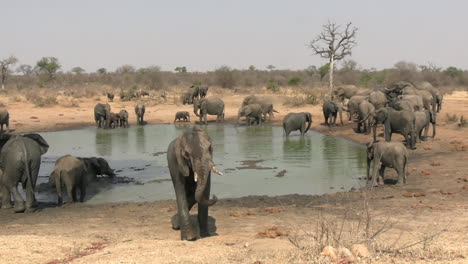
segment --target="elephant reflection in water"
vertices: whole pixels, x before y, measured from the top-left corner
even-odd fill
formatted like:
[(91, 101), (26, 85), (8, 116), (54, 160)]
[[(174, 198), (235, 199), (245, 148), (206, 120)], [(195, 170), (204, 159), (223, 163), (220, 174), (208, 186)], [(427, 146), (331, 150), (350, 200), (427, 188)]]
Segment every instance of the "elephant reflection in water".
[(273, 126), (251, 126), (239, 131), (238, 135), (239, 145), (239, 152), (242, 156), (252, 158), (257, 158), (266, 159), (273, 158), (274, 148), (274, 143)]
[(286, 137), (283, 142), (283, 156), (285, 161), (309, 160), (313, 159), (312, 158), (312, 139), (309, 137), (304, 137)]
[(136, 128), (136, 151), (140, 153), (142, 153), (146, 151), (145, 144), (145, 128), (140, 126)]
[(96, 130), (95, 139), (95, 143), (96, 153), (100, 156), (110, 156), (112, 153), (112, 148), (113, 144), (112, 143), (112, 139), (113, 135), (112, 130)]

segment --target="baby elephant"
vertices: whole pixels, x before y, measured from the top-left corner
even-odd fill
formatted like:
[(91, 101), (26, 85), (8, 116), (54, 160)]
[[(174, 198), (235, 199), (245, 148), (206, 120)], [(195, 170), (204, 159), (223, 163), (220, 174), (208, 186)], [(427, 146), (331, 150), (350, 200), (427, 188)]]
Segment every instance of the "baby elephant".
[(68, 201), (72, 203), (77, 201), (77, 197), (76, 192), (78, 187), (80, 190), (80, 202), (83, 202), (85, 197), (87, 181), (86, 181), (88, 170), (86, 165), (84, 161), (78, 158), (74, 157), (70, 155), (65, 155), (58, 159), (56, 162), (54, 170), (51, 175), (55, 180), (55, 184), (58, 198), (58, 204), (61, 205), (63, 201), (62, 192), (62, 180), (67, 190)]
[(141, 103), (138, 103), (135, 107), (135, 113), (137, 117), (137, 124), (140, 125), (144, 125), (144, 119), (145, 109), (145, 105)]
[(127, 111), (125, 110), (121, 110), (118, 115), (120, 116), (120, 122), (119, 126), (122, 127), (126, 127), (130, 126), (128, 124), (128, 116), (129, 116)]
[[(367, 183), (370, 178), (370, 165), (372, 160), (374, 160), (373, 172), (372, 180), (372, 184), (375, 188), (380, 184), (384, 184), (384, 172), (386, 167), (394, 168), (398, 174), (398, 185), (406, 184), (407, 180), (406, 170), (408, 161), (408, 153), (406, 148), (404, 144), (400, 142), (379, 142), (375, 143), (367, 143)], [(379, 176), (377, 180), (377, 170), (380, 164)]]
[(176, 113), (174, 123), (177, 121), (191, 122), (190, 121), (190, 115), (188, 111), (180, 111)]

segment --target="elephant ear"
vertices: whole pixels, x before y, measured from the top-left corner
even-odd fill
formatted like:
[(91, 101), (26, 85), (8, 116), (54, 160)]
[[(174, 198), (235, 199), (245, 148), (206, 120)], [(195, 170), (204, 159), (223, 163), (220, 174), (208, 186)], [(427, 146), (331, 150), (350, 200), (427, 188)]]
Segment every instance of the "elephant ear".
[(26, 137), (32, 139), (38, 143), (40, 147), (40, 151), (41, 155), (45, 154), (48, 151), (49, 147), (48, 143), (47, 143), (43, 137), (38, 134), (32, 133), (30, 134), (24, 134), (23, 137)]
[(176, 139), (175, 146), (175, 153), (178, 166), (178, 167), (180, 171), (183, 176), (188, 177), (190, 173), (190, 171), (188, 165), (186, 161), (186, 158), (184, 154), (185, 152), (185, 148), (187, 143), (186, 136), (187, 135), (183, 134)]
[(11, 136), (12, 137), (14, 136), (10, 134), (0, 134), (0, 152), (1, 150), (8, 140), (10, 140)]

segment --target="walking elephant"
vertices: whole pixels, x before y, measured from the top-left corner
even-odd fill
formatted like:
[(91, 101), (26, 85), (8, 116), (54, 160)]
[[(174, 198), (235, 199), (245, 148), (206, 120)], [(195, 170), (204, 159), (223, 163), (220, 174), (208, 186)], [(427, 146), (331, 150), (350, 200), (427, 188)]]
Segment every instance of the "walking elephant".
[(145, 109), (145, 105), (142, 103), (138, 103), (135, 107), (135, 113), (137, 117), (137, 124), (140, 125), (144, 125), (144, 119)]
[(110, 126), (111, 112), (111, 108), (109, 104), (103, 104), (99, 103), (95, 105), (94, 110), (94, 115), (97, 128), (109, 128)]
[(337, 87), (337, 88), (333, 90), (333, 98), (338, 98), (341, 102), (345, 100), (343, 99), (349, 99), (355, 95), (359, 92), (359, 90), (356, 86), (352, 85), (345, 85), (343, 86)]
[(369, 102), (368, 100), (365, 100), (360, 103), (358, 107), (359, 111), (358, 113), (359, 119), (356, 130), (357, 133), (361, 133), (361, 126), (365, 127), (364, 128), (364, 132), (365, 134), (369, 134), (370, 133), (370, 129), (374, 120), (373, 119), (372, 114), (374, 113), (375, 109), (374, 105)]
[(120, 111), (118, 115), (119, 115), (120, 119), (119, 119), (120, 121), (119, 126), (121, 127), (125, 127), (125, 128), (129, 126), (128, 123), (128, 119), (129, 115), (127, 111), (123, 109), (123, 110)]
[(239, 124), (239, 122), (241, 117), (245, 116), (246, 118), (247, 125), (255, 124), (256, 123), (260, 125), (261, 125), (263, 112), (260, 104), (254, 103), (256, 104), (251, 104), (243, 106), (239, 109), (238, 113), (238, 117), (237, 119)]
[[(367, 143), (367, 184), (370, 179), (370, 170), (371, 162), (374, 161), (373, 171), (372, 176), (372, 184), (375, 188), (380, 184), (384, 184), (384, 173), (386, 167), (393, 168), (395, 169), (398, 175), (398, 180), (397, 184), (401, 185), (407, 183), (407, 174), (406, 172), (408, 160), (408, 153), (406, 147), (400, 142), (379, 142), (375, 143)], [(379, 172), (379, 176), (377, 179), (377, 170), (380, 166)]]
[(341, 103), (334, 101), (325, 101), (323, 105), (323, 113), (325, 121), (325, 123), (324, 124), (330, 127), (330, 126), (334, 126), (336, 125), (336, 121), (337, 115), (339, 112), (340, 122), (343, 127), (342, 112), (343, 109)]
[(6, 126), (6, 130), (5, 133), (8, 134), (10, 129), (9, 128), (9, 112), (5, 109), (1, 109), (0, 112), (0, 124), (1, 128), (0, 132), (3, 133), (3, 128), (4, 124)]
[(195, 99), (193, 104), (194, 108), (194, 112), (197, 117), (200, 117), (200, 122), (201, 124), (203, 119), (206, 126), (207, 122), (207, 115), (216, 115), (217, 117), (217, 122), (224, 122), (224, 102), (219, 98), (204, 98), (202, 99)]
[[(0, 139), (0, 192), (2, 199), (2, 208), (11, 208), (11, 194), (13, 194), (15, 212), (31, 212), (36, 205), (35, 192), (35, 187), (41, 162), (41, 156), (47, 152), (49, 147), (48, 143), (38, 134), (28, 134), (17, 136), (6, 134), (1, 134)], [(23, 190), (26, 194), (26, 205), (23, 199), (17, 188), (18, 183), (22, 183)]]
[(287, 137), (288, 136), (292, 131), (299, 130), (302, 137), (308, 131), (312, 124), (312, 115), (308, 112), (303, 112), (299, 113), (291, 113), (287, 114), (283, 120), (283, 127)]
[[(420, 140), (425, 141), (427, 140), (428, 132), (430, 124), (432, 124), (433, 129), (433, 133), (432, 138), (434, 138), (436, 134), (436, 114), (431, 110), (425, 110), (423, 111), (418, 111), (414, 112), (416, 120), (415, 129), (418, 141)], [(423, 128), (425, 131), (424, 130), (424, 135), (423, 137), (422, 132)]]
[(396, 133), (400, 134), (405, 137), (406, 145), (412, 149), (415, 149), (416, 137), (416, 120), (414, 112), (405, 110), (399, 111), (392, 109), (394, 108), (387, 107), (375, 111), (375, 113), (368, 116), (372, 116), (374, 119), (373, 128), (373, 132), (374, 142), (376, 142), (376, 130), (377, 124), (384, 124), (384, 129), (385, 139), (387, 142), (391, 141), (392, 134)]
[[(213, 196), (211, 200), (209, 199), (211, 183), (211, 171), (223, 175), (216, 168), (213, 161), (213, 147), (210, 139), (207, 133), (196, 125), (193, 128), (183, 133), (169, 144), (167, 152), (167, 157), (168, 165), (176, 195), (177, 205), (177, 214), (172, 217), (171, 221), (173, 230), (181, 230), (181, 239), (192, 241), (205, 236), (209, 236), (208, 223), (208, 207), (214, 205), (217, 201), (217, 197)], [(198, 202), (198, 224), (191, 221), (189, 211)]]
[(190, 116), (189, 112), (185, 111), (181, 111), (177, 112), (175, 116), (174, 123), (177, 121), (191, 122), (190, 121)]

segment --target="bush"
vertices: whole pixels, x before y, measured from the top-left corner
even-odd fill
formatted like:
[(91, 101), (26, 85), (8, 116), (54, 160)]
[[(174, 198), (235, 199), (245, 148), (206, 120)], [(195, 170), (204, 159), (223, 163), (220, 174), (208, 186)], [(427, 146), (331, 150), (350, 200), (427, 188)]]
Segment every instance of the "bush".
[(38, 97), (36, 97), (31, 100), (30, 101), (37, 107), (43, 107), (55, 105), (57, 104), (57, 101), (55, 96), (43, 96), (45, 97), (40, 96)]
[(446, 122), (449, 123), (454, 123), (458, 121), (458, 116), (456, 114), (452, 114), (452, 115), (448, 113), (446, 115)]
[(219, 67), (221, 68), (216, 69), (215, 73), (216, 83), (220, 86), (224, 88), (233, 89), (236, 84), (236, 79), (234, 71), (230, 69), (230, 68), (226, 66)]
[(299, 77), (295, 76), (296, 77), (291, 77), (293, 78), (289, 79), (288, 84), (290, 86), (298, 86), (302, 81)]
[(273, 80), (271, 80), (267, 83), (266, 87), (267, 89), (273, 91), (271, 92), (275, 92), (279, 91), (279, 86), (277, 82)]

